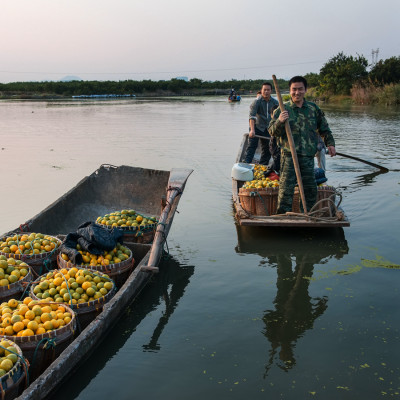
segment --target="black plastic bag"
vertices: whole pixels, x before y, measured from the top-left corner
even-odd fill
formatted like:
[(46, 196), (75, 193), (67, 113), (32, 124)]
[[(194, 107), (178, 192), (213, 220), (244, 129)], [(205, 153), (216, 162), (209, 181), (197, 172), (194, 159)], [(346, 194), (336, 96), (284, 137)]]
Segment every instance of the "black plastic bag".
[(95, 255), (100, 255), (104, 253), (104, 251), (110, 251), (114, 249), (118, 242), (123, 243), (123, 231), (117, 228), (109, 229), (101, 226), (89, 221), (79, 226), (76, 233), (69, 233), (63, 243), (60, 251), (68, 256), (71, 262), (75, 264), (83, 264), (82, 256), (76, 248), (78, 243), (80, 245), (81, 249)]

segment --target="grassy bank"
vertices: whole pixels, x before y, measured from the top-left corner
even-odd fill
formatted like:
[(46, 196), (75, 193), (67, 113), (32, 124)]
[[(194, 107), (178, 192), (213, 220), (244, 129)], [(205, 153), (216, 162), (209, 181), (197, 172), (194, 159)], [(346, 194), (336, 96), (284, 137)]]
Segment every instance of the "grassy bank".
[(311, 101), (332, 103), (341, 104), (346, 104), (350, 103), (355, 104), (377, 104), (389, 106), (400, 105), (400, 84), (390, 84), (382, 86), (377, 86), (371, 84), (367, 85), (354, 85), (350, 95), (334, 95), (327, 93), (322, 93), (315, 87), (308, 89), (306, 98)]

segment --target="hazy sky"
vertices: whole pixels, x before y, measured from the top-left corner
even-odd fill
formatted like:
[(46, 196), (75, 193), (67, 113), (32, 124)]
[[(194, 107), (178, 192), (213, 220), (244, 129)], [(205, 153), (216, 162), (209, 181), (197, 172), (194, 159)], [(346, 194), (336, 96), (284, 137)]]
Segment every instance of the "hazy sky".
[(167, 79), (180, 76), (207, 80), (248, 79), (270, 79), (273, 73), (279, 78), (289, 78), (294, 75), (318, 71), (332, 57), (342, 51), (347, 55), (364, 55), (370, 63), (372, 50), (379, 50), (379, 60), (400, 55), (400, 0), (301, 0), (271, 1), (267, 0), (21, 0), (3, 0), (1, 4), (0, 25), (1, 51), (0, 82), (58, 80), (68, 75), (77, 76), (84, 80)]

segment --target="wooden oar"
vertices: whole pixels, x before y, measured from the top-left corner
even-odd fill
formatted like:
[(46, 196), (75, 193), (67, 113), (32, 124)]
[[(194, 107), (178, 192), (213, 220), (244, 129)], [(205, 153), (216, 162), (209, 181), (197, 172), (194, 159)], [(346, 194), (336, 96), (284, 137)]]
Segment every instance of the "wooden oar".
[(387, 168), (371, 162), (364, 160), (354, 156), (352, 156), (338, 152), (336, 150), (336, 155), (337, 155), (355, 160), (369, 165), (379, 169), (384, 172), (389, 172), (389, 169)]
[(141, 270), (144, 270), (153, 272), (157, 272), (160, 270), (156, 266), (161, 256), (163, 245), (166, 240), (179, 200), (178, 196), (182, 193), (188, 178), (193, 171), (190, 169), (172, 169), (170, 175), (168, 186), (168, 193), (166, 203), (158, 222), (157, 228), (151, 249), (147, 265), (141, 267)]
[[(289, 123), (289, 118), (285, 122), (285, 128), (291, 152), (299, 189), (301, 199), (303, 206), (304, 214), (307, 214), (307, 210), (304, 191), (302, 179), (300, 170), (298, 162), (297, 154)], [(273, 80), (281, 112), (285, 111), (285, 110), (277, 81), (276, 76), (272, 75)]]

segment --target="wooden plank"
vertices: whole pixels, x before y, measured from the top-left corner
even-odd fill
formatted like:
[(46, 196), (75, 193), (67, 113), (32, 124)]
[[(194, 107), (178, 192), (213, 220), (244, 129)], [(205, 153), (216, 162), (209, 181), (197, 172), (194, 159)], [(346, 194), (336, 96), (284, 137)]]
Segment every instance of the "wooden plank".
[(147, 265), (142, 266), (142, 270), (148, 270), (154, 272), (158, 272), (158, 264), (162, 253), (162, 249), (167, 236), (181, 195), (183, 191), (188, 178), (193, 171), (192, 169), (173, 169), (171, 172), (168, 184), (168, 193), (166, 203), (159, 220), (152, 247)]

